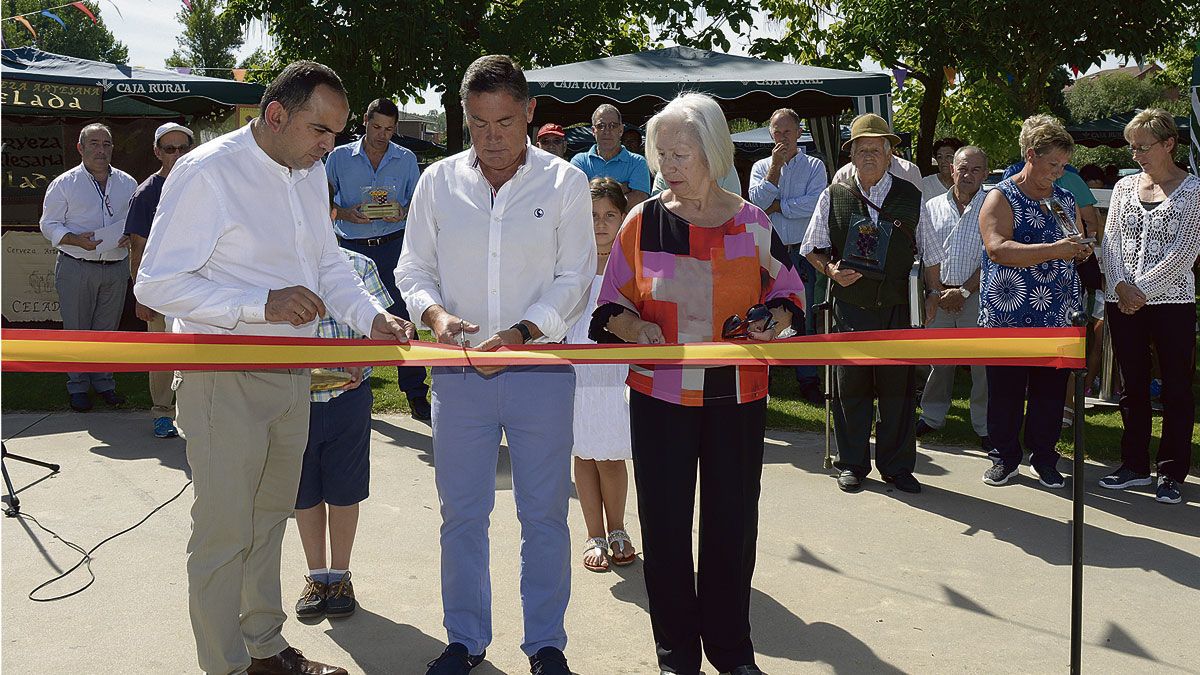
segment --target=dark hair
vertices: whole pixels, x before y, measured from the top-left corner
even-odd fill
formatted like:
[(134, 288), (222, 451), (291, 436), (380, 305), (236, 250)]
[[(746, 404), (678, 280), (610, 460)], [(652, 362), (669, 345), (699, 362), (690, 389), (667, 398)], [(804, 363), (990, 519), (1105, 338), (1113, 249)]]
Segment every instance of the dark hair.
[(1104, 181), (1105, 179), (1105, 172), (1101, 167), (1094, 163), (1090, 163), (1080, 167), (1079, 172), (1080, 177), (1085, 181), (1095, 180)]
[(371, 102), (366, 109), (366, 117), (369, 121), (372, 116), (376, 114), (398, 120), (399, 116), (399, 110), (395, 103), (391, 100), (386, 98), (380, 98)]
[(931, 153), (936, 154), (938, 150), (944, 147), (948, 147), (956, 152), (960, 148), (964, 147), (965, 143), (961, 140), (955, 137), (945, 137), (935, 141)]
[(591, 200), (603, 199), (607, 199), (624, 214), (628, 211), (628, 201), (623, 191), (621, 184), (609, 177), (599, 177), (594, 179), (590, 182)]
[(265, 116), (268, 105), (277, 100), (287, 112), (293, 113), (307, 104), (314, 90), (321, 85), (327, 86), (344, 95), (346, 91), (340, 77), (329, 67), (312, 61), (303, 60), (290, 63), (267, 87), (260, 102), (260, 114)]
[(507, 55), (487, 55), (476, 60), (469, 66), (464, 74), (459, 95), (464, 102), (470, 93), (486, 93), (498, 91), (504, 91), (510, 94), (515, 100), (523, 102), (529, 100), (529, 88), (522, 69)]

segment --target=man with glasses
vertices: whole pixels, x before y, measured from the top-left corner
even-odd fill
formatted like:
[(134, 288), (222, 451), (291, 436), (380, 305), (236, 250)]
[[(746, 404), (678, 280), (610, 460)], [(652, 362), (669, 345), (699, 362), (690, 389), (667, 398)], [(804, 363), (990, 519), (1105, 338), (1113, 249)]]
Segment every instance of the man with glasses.
[(539, 130), (536, 137), (536, 143), (539, 148), (564, 159), (566, 147), (565, 136), (565, 132), (560, 125), (552, 123), (546, 123)]
[[(337, 147), (327, 157), (325, 165), (333, 206), (336, 212), (334, 228), (340, 247), (365, 255), (374, 262), (394, 303), (387, 311), (408, 320), (407, 308), (395, 283), (394, 270), (403, 247), (408, 211), (420, 172), (415, 153), (391, 141), (400, 114), (397, 106), (389, 99), (379, 98), (368, 105), (363, 117), (364, 133), (359, 140)], [(421, 366), (398, 366), (398, 388), (406, 395), (413, 419), (423, 421), (431, 420), (431, 408), (427, 399), (426, 370)], [(373, 200), (395, 203), (395, 215), (367, 216), (362, 209)]]
[(585, 173), (589, 181), (598, 177), (609, 177), (621, 184), (630, 208), (648, 198), (651, 188), (650, 174), (645, 158), (641, 155), (632, 153), (621, 144), (624, 127), (620, 112), (611, 104), (602, 104), (596, 108), (592, 116), (592, 129), (597, 143), (585, 153), (581, 153), (572, 158), (571, 162)]
[[(116, 330), (123, 310), (128, 282), (126, 261), (128, 241), (123, 232), (130, 199), (138, 185), (130, 175), (111, 166), (113, 143), (111, 131), (106, 125), (95, 123), (82, 128), (76, 147), (82, 158), (81, 164), (60, 174), (47, 186), (40, 223), (41, 232), (59, 251), (55, 268), (55, 280), (64, 330)], [(124, 397), (116, 392), (116, 384), (111, 373), (68, 373), (67, 389), (70, 407), (79, 413), (93, 408), (88, 389), (93, 389), (108, 405), (117, 406), (124, 402)]]
[[(155, 156), (161, 163), (161, 169), (149, 177), (137, 188), (130, 202), (124, 232), (129, 238), (130, 275), (135, 282), (161, 195), (163, 186), (177, 159), (192, 148), (194, 138), (191, 129), (176, 123), (166, 123), (155, 129), (153, 149)], [(169, 371), (155, 371), (149, 373), (150, 390), (153, 407), (153, 434), (159, 438), (169, 438), (179, 435), (174, 423), (174, 394), (172, 390), (173, 373)], [(146, 323), (149, 332), (166, 332), (165, 317), (139, 302), (135, 305), (136, 316)]]

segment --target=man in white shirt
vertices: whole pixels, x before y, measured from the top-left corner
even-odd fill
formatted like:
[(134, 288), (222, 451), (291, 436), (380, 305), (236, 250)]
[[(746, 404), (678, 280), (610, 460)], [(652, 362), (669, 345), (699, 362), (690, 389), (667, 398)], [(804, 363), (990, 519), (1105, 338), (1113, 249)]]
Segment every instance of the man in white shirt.
[[(47, 186), (40, 223), (41, 232), (59, 251), (55, 268), (55, 280), (64, 329), (110, 331), (118, 329), (128, 286), (128, 239), (123, 232), (130, 200), (137, 187), (136, 181), (128, 174), (111, 166), (113, 140), (109, 127), (99, 123), (87, 125), (81, 130), (76, 148), (82, 157), (82, 163), (60, 175)], [(92, 388), (109, 405), (120, 405), (126, 399), (117, 392), (112, 373), (68, 373), (67, 389), (71, 409), (82, 412), (93, 408), (89, 393)]]
[[(472, 149), (433, 164), (419, 180), (409, 216), (407, 240), (395, 276), (412, 315), (431, 328), (439, 342), (456, 345), (481, 339), (480, 351), (530, 342), (559, 342), (582, 313), (594, 272), (595, 250), (588, 183), (582, 171), (529, 144), (525, 132), (535, 110), (523, 72), (506, 56), (482, 56), (464, 74), (461, 92)], [(462, 675), (481, 662), (492, 637), (488, 531), (494, 501), (496, 464), (502, 434), (507, 438), (512, 467), (512, 481), (522, 533), (520, 585), (524, 611), (524, 651), (540, 675), (567, 675), (564, 617), (569, 597), (570, 549), (567, 515), (570, 492), (574, 375), (570, 367), (480, 367), (432, 368), (433, 444), (436, 483), (441, 505), (441, 572), (444, 621), (450, 646), (430, 664), (429, 675)]]
[[(173, 332), (314, 337), (319, 319), (328, 313), (370, 338), (406, 341), (414, 335), (412, 323), (388, 314), (370, 294), (337, 244), (331, 226), (326, 175), (321, 160), (347, 122), (348, 104), (343, 84), (331, 68), (303, 60), (289, 65), (265, 90), (258, 117), (247, 126), (205, 144), (178, 161), (166, 181), (135, 286), (138, 302), (173, 319)], [(209, 673), (334, 675), (347, 671), (307, 660), (282, 637), (283, 612), (280, 584), (281, 543), (288, 518), (294, 509), (308, 433), (310, 375), (308, 369), (225, 372), (187, 371), (177, 389), (178, 422), (187, 437), (187, 455), (194, 483), (193, 526), (188, 548), (189, 606), (201, 669)]]
[[(928, 327), (935, 328), (972, 328), (978, 326), (979, 308), (980, 267), (983, 245), (979, 224), (979, 213), (985, 194), (981, 187), (988, 172), (988, 157), (979, 147), (965, 146), (956, 151), (951, 161), (953, 185), (949, 191), (926, 202), (932, 228), (938, 241), (944, 245), (945, 257), (940, 266), (940, 275), (944, 290), (938, 295), (938, 311)], [(914, 433), (918, 437), (943, 427), (951, 403), (956, 365), (938, 365), (932, 367), (921, 400), (922, 412)], [(971, 422), (985, 452), (992, 449), (987, 434), (987, 396), (986, 367), (971, 366), (972, 386), (970, 400)]]
[[(798, 113), (790, 109), (784, 108), (775, 111), (770, 119), (769, 129), (775, 144), (770, 157), (759, 160), (752, 167), (748, 193), (750, 201), (760, 207), (770, 216), (773, 228), (787, 247), (791, 258), (804, 284), (805, 296), (805, 330), (812, 335), (816, 328), (812, 309), (816, 303), (816, 274), (808, 260), (798, 252), (819, 196), (828, 184), (828, 175), (823, 161), (807, 155), (799, 145), (800, 125)], [(814, 405), (821, 405), (824, 397), (816, 366), (796, 366), (795, 371), (802, 397)]]

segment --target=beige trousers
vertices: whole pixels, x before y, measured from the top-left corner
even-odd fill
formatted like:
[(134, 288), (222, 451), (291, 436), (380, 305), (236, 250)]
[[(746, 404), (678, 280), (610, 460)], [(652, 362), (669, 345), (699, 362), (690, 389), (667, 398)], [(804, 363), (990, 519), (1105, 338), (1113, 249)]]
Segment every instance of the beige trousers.
[(310, 376), (308, 370), (240, 372), (184, 372), (177, 392), (179, 424), (187, 439), (186, 453), (193, 479), (192, 535), (186, 548), (190, 614), (201, 669), (212, 674), (241, 673), (251, 664), (250, 658), (268, 658), (288, 647), (280, 631), (285, 620), (280, 587), (281, 547), (286, 524), (294, 509), (308, 433)]
[[(156, 418), (165, 416), (175, 418), (174, 394), (172, 383), (174, 375), (173, 371), (150, 371), (149, 376), (149, 386), (152, 403), (152, 414)], [(156, 314), (154, 319), (146, 323), (149, 332), (163, 333), (167, 331), (164, 317), (160, 314)]]

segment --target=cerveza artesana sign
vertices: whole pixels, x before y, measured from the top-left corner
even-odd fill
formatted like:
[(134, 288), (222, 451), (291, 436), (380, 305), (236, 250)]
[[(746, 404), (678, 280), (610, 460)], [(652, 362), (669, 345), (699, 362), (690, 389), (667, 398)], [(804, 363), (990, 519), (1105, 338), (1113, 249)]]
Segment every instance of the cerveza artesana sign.
[(103, 89), (99, 86), (79, 85), (68, 85), (28, 80), (4, 79), (0, 84), (0, 104), (7, 107), (24, 108), (32, 110), (51, 110), (97, 112), (102, 110)]

